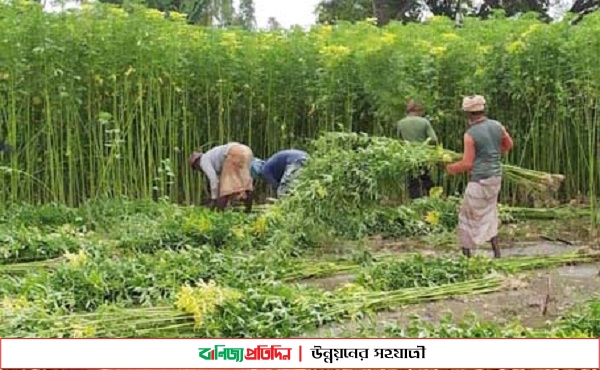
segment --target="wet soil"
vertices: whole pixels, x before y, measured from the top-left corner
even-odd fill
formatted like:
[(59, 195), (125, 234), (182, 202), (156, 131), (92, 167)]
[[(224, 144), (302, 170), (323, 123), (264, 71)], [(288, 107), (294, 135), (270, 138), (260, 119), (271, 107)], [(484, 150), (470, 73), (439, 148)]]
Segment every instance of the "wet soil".
[[(513, 290), (508, 290), (482, 295), (467, 296), (444, 300), (395, 308), (394, 311), (379, 313), (374, 320), (375, 327), (382, 327), (386, 324), (392, 324), (400, 326), (408, 325), (411, 318), (416, 315), (422, 319), (434, 323), (439, 322), (446, 314), (451, 314), (454, 320), (459, 322), (468, 319), (474, 314), (480, 321), (493, 321), (504, 325), (517, 319), (524, 325), (533, 328), (541, 328), (549, 321), (555, 320), (576, 304), (583, 302), (596, 295), (600, 294), (600, 278), (598, 274), (599, 267), (593, 263), (585, 265), (568, 266), (552, 269), (538, 270), (519, 276)], [(351, 322), (346, 325), (323, 327), (317, 334), (330, 335), (348, 335), (355, 327)], [(336, 283), (347, 282), (349, 277), (340, 278)]]
[(536, 271), (523, 276), (520, 280), (523, 284), (523, 288), (477, 296), (458, 297), (454, 299), (404, 307), (401, 312), (382, 313), (378, 319), (378, 324), (386, 322), (393, 322), (397, 324), (407, 324), (411, 315), (417, 315), (423, 319), (433, 322), (439, 321), (445, 314), (450, 313), (458, 321), (466, 319), (467, 315), (474, 314), (482, 321), (494, 321), (500, 323), (507, 323), (518, 319), (523, 325), (534, 328), (544, 326), (547, 321), (557, 319), (567, 310), (576, 304), (584, 301), (596, 294), (600, 294), (600, 279), (597, 275), (599, 267), (592, 265), (573, 266), (563, 267), (557, 269)]
[[(600, 243), (600, 239), (592, 237), (589, 221), (584, 219), (568, 219), (566, 220), (554, 220), (532, 221), (501, 225), (499, 237), (502, 248), (510, 249), (527, 245), (547, 245), (547, 240), (558, 238), (564, 241), (555, 243), (557, 248), (561, 245), (566, 246), (570, 243), (576, 245)], [(378, 252), (391, 252), (396, 253), (400, 252), (419, 251), (423, 250), (425, 245), (428, 250), (443, 251), (458, 251), (457, 238), (455, 232), (444, 233), (399, 240), (392, 240), (374, 236), (369, 242), (371, 250)]]
[[(484, 295), (467, 296), (444, 300), (395, 308), (394, 311), (379, 313), (373, 323), (377, 328), (389, 323), (402, 326), (408, 324), (412, 316), (416, 315), (430, 322), (438, 322), (447, 314), (451, 314), (456, 321), (464, 320), (475, 314), (479, 320), (506, 323), (519, 319), (523, 325), (534, 328), (543, 327), (547, 322), (559, 318), (565, 311), (597, 294), (600, 295), (600, 277), (598, 273), (600, 267), (595, 263), (531, 271), (514, 278), (518, 281), (513, 290), (506, 290)], [(581, 246), (562, 243), (542, 241), (533, 241), (516, 243), (502, 249), (502, 256), (547, 256), (577, 251)], [(306, 283), (329, 290), (333, 290), (340, 286), (353, 280), (354, 274), (344, 274), (324, 278), (307, 280)], [(348, 334), (353, 331), (353, 323), (348, 323), (342, 326), (338, 325), (322, 328), (317, 334), (327, 335)], [(475, 254), (491, 255), (490, 248), (480, 248)], [(422, 253), (435, 254), (447, 253), (440, 249), (434, 250), (421, 250)], [(394, 251), (399, 254), (415, 250), (411, 248), (398, 248)], [(380, 243), (376, 249), (390, 251)]]

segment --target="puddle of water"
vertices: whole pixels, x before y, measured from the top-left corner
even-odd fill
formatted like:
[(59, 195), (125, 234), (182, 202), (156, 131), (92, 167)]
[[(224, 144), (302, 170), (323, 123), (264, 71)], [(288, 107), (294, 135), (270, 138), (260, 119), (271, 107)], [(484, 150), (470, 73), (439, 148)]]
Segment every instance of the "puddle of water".
[(557, 273), (562, 276), (568, 277), (585, 278), (596, 277), (599, 273), (600, 268), (596, 265), (584, 264), (586, 265), (563, 266), (557, 269)]

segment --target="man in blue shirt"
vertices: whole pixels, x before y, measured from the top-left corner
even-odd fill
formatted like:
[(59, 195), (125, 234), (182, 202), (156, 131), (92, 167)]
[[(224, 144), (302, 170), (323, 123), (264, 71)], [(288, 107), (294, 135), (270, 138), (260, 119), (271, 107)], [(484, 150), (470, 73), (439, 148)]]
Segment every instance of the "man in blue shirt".
[(272, 189), (276, 191), (278, 198), (287, 193), (291, 181), (298, 171), (306, 162), (309, 157), (307, 153), (303, 151), (294, 149), (290, 149), (288, 150), (283, 150), (276, 153), (264, 162), (261, 173), (262, 177)]

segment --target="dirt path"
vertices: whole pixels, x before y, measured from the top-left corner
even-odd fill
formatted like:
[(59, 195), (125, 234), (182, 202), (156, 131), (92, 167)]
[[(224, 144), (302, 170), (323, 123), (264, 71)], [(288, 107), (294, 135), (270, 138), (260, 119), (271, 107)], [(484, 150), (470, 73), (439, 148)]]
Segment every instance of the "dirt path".
[[(416, 315), (429, 322), (438, 322), (445, 314), (450, 313), (458, 321), (466, 319), (467, 315), (474, 314), (482, 321), (494, 321), (500, 323), (507, 323), (518, 318), (523, 325), (535, 328), (544, 326), (547, 321), (556, 319), (575, 304), (585, 301), (595, 294), (600, 294), (600, 278), (598, 274), (599, 267), (595, 263), (533, 271), (519, 276), (518, 289), (493, 293), (485, 295), (469, 296), (421, 304), (410, 305), (377, 315), (374, 325), (381, 327), (387, 323), (406, 325), (412, 316)], [(554, 255), (577, 250), (580, 247), (549, 243), (536, 243), (516, 246), (503, 251), (504, 256)], [(350, 281), (355, 277), (349, 273), (326, 278), (312, 280), (307, 283), (331, 290)], [(321, 328), (317, 334), (326, 335), (347, 334), (355, 328), (352, 323)], [(479, 254), (490, 253), (486, 250), (479, 250)]]

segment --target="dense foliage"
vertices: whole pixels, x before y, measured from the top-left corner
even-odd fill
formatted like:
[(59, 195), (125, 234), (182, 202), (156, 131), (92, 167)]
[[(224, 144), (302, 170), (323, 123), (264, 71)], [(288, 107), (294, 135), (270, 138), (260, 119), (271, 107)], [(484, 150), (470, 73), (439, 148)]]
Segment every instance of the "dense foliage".
[(565, 23), (544, 24), (532, 19), (478, 21), (469, 19), (464, 28), (455, 30), (451, 21), (434, 17), (429, 24), (390, 25), (381, 29), (365, 22), (354, 25), (320, 26), (307, 31), (251, 32), (190, 27), (176, 12), (167, 21), (161, 12), (134, 7), (87, 6), (80, 12), (47, 15), (35, 4), (1, 5), (0, 32), (3, 48), (0, 57), (0, 124), (1, 136), (16, 148), (12, 156), (2, 155), (1, 199), (5, 200), (56, 201), (71, 204), (102, 195), (152, 198), (167, 195), (174, 201), (196, 201), (204, 189), (198, 176), (187, 171), (187, 154), (199, 145), (205, 148), (230, 140), (245, 142), (262, 158), (289, 146), (304, 147), (304, 139), (315, 137), (319, 131), (344, 129), (379, 134), (392, 134), (392, 123), (402, 116), (405, 99), (411, 97), (423, 100), (436, 130), (447, 148), (460, 151), (464, 120), (457, 108), (462, 95), (481, 93), (488, 98), (491, 116), (503, 122), (515, 138), (515, 149), (508, 161), (522, 167), (566, 174), (564, 195), (574, 196), (589, 189), (588, 185), (600, 179), (596, 159), (598, 76), (598, 33), (600, 15), (592, 14), (574, 28)]

